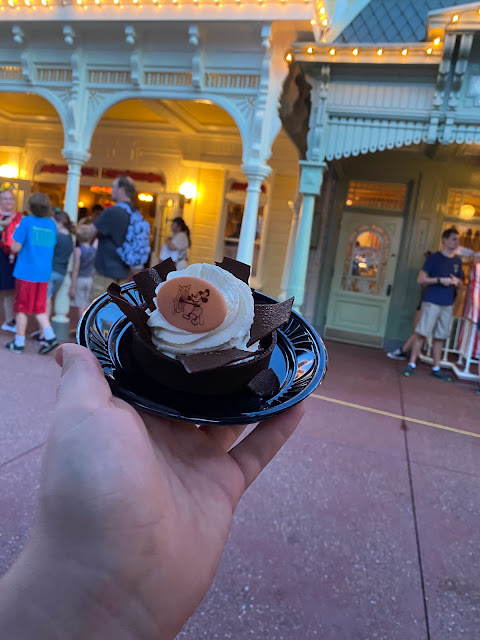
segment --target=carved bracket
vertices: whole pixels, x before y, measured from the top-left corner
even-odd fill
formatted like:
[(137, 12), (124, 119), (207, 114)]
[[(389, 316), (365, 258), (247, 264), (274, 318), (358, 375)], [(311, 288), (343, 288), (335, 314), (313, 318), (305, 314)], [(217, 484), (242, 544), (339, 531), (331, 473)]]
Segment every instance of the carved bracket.
[(23, 44), (25, 37), (25, 35), (21, 27), (17, 25), (16, 25), (12, 27), (12, 31), (13, 41), (17, 44)]
[(455, 47), (456, 39), (456, 33), (447, 33), (445, 39), (442, 59), (438, 70), (435, 90), (432, 102), (432, 106), (427, 136), (427, 143), (432, 144), (437, 140), (442, 111), (444, 107), (445, 97), (445, 91), (447, 83), (447, 79), (451, 72), (452, 59)]
[(75, 39), (75, 33), (73, 29), (70, 25), (65, 25), (62, 31), (65, 43), (71, 46), (73, 46)]
[(309, 130), (307, 137), (308, 146), (306, 155), (309, 162), (323, 162), (325, 155), (325, 129), (327, 121), (327, 110), (326, 106), (330, 79), (330, 65), (322, 65), (319, 78), (313, 81), (309, 80), (313, 86), (313, 91), (312, 108), (310, 113)]
[(204, 45), (202, 36), (199, 29), (198, 25), (190, 25), (188, 29), (189, 42), (194, 48), (194, 52), (192, 56), (192, 87), (197, 91), (203, 90), (204, 86)]
[(23, 77), (25, 81), (29, 84), (33, 84), (35, 80), (35, 67), (33, 62), (32, 57), (31, 51), (23, 51), (20, 56), (21, 63), (23, 72)]
[(141, 51), (138, 49), (131, 54), (130, 59), (131, 83), (138, 88), (142, 87), (144, 74), (143, 73), (143, 56)]

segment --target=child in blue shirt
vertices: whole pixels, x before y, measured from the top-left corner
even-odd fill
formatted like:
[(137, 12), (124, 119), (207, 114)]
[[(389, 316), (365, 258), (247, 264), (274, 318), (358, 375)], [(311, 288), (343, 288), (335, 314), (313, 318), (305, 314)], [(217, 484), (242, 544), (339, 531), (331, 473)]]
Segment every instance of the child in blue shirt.
[(59, 344), (51, 325), (47, 311), (47, 297), (48, 285), (51, 275), (53, 254), (57, 236), (56, 224), (51, 217), (51, 208), (48, 196), (39, 192), (32, 194), (28, 202), (28, 207), (32, 215), (22, 219), (13, 236), (11, 252), (18, 255), (14, 270), (15, 286), (14, 309), (16, 316), (16, 334), (14, 340), (6, 344), (5, 348), (12, 352), (19, 354), (24, 353), (25, 334), (29, 315), (35, 315), (46, 341), (40, 348), (39, 354), (47, 354)]

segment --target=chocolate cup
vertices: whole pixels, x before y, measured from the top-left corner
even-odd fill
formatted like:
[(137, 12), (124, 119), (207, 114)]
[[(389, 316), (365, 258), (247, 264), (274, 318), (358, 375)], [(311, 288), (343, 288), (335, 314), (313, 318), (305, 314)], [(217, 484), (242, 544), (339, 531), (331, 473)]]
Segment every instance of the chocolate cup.
[(277, 342), (277, 332), (275, 331), (260, 341), (261, 351), (245, 362), (241, 361), (211, 370), (194, 373), (188, 373), (180, 361), (164, 355), (142, 337), (138, 332), (134, 329), (132, 348), (132, 355), (135, 362), (142, 372), (162, 385), (169, 388), (188, 393), (207, 395), (224, 395), (236, 393), (243, 391), (251, 380), (261, 371), (268, 368), (272, 354)]

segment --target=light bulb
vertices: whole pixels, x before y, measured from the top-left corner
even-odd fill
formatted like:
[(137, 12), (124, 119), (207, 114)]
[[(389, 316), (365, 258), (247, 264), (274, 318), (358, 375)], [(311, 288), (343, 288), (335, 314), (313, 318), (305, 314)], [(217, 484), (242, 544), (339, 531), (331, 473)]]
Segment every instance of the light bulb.
[(292, 61), (292, 57), (291, 53), (289, 53), (285, 56), (287, 57), (285, 58), (287, 62), (288, 62)]
[(377, 53), (378, 56), (382, 56), (383, 54), (383, 49), (379, 48), (381, 49), (378, 49), (376, 53)]
[(452, 18), (452, 22), (455, 23), (459, 20), (459, 17), (456, 13)]
[(406, 48), (402, 50), (401, 54), (404, 56), (406, 56), (408, 52), (408, 51)]
[(332, 56), (336, 55), (335, 54), (335, 50), (333, 47), (331, 50), (330, 48), (329, 54)]
[(437, 46), (439, 45), (441, 41), (440, 37), (436, 37), (433, 42), (434, 45)]
[(428, 55), (432, 54), (432, 50), (433, 51), (431, 47), (429, 47), (426, 51), (426, 52)]
[(312, 47), (308, 47), (307, 49), (307, 53), (311, 54), (313, 53), (313, 49)]
[(354, 48), (352, 52), (353, 55), (356, 56), (357, 56), (359, 52), (358, 48)]

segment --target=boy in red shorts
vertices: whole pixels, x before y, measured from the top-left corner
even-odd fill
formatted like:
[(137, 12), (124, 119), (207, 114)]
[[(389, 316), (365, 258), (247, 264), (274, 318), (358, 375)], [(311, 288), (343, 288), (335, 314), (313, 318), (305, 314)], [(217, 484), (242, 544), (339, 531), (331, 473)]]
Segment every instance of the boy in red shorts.
[(51, 326), (47, 312), (47, 299), (48, 283), (51, 277), (53, 253), (56, 242), (57, 232), (56, 224), (51, 217), (51, 208), (48, 196), (42, 193), (35, 193), (29, 198), (28, 207), (32, 215), (22, 219), (13, 236), (13, 242), (11, 248), (13, 255), (18, 253), (13, 275), (16, 280), (15, 285), (14, 310), (16, 314), (16, 335), (13, 341), (5, 345), (5, 349), (20, 354), (24, 352), (25, 335), (29, 315), (35, 315), (46, 341), (39, 350), (39, 354), (46, 354), (56, 347), (59, 343)]

